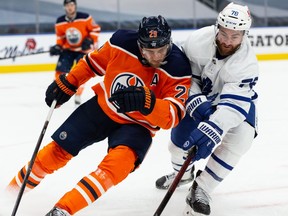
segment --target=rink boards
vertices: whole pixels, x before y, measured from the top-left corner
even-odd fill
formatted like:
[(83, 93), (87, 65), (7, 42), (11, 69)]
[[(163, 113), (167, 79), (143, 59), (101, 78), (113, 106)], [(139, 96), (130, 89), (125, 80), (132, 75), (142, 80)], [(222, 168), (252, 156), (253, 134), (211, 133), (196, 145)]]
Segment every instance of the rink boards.
[[(56, 41), (56, 37), (55, 34), (31, 34), (27, 35), (10, 35), (0, 36), (1, 43), (0, 46), (0, 73), (28, 72), (35, 71), (51, 71), (55, 69), (56, 64), (58, 57), (56, 56), (51, 57), (48, 52), (50, 46), (54, 45)], [(249, 33), (249, 37), (251, 44), (254, 48), (257, 55), (258, 60), (288, 60), (288, 27), (271, 27), (267, 28), (252, 28)], [(173, 42), (180, 46), (191, 32), (195, 30), (173, 30), (172, 33)], [(112, 36), (113, 32), (101, 32), (99, 39), (100, 46)]]

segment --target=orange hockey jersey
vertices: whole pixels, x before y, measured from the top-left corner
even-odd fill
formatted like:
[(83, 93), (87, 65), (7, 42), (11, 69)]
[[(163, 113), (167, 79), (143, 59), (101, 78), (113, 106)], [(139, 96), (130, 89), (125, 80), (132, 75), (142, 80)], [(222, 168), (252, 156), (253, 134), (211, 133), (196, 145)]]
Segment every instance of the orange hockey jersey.
[[(78, 63), (70, 72), (67, 76), (67, 80), (76, 86), (79, 86), (95, 75), (104, 76), (104, 80), (92, 87), (92, 88), (98, 96), (98, 102), (105, 113), (113, 120), (119, 123), (127, 124), (132, 123), (137, 123), (149, 129), (153, 137), (158, 128), (169, 129), (176, 126), (185, 114), (185, 108), (184, 104), (186, 100), (191, 81), (191, 70), (189, 62), (184, 53), (175, 45), (173, 45), (169, 55), (165, 59), (166, 64), (164, 64), (159, 68), (153, 68), (141, 63), (143, 60), (137, 44), (137, 39), (138, 33), (134, 31), (124, 30), (118, 30), (100, 49), (91, 52), (78, 62)], [(126, 87), (131, 85), (136, 86), (146, 86), (154, 92), (157, 99), (153, 110), (150, 114), (146, 116), (137, 111), (125, 113), (117, 113), (117, 109), (107, 100), (117, 89)]]
[(55, 30), (57, 39), (56, 44), (60, 45), (63, 49), (69, 49), (69, 50), (81, 52), (82, 51), (81, 46), (82, 43), (85, 38), (88, 37), (92, 39), (94, 43), (94, 47), (97, 48), (98, 38), (101, 28), (98, 24), (96, 24), (92, 17), (88, 14), (87, 13), (77, 12), (75, 19), (71, 21), (67, 19), (65, 15), (59, 17), (56, 22), (55, 26)]

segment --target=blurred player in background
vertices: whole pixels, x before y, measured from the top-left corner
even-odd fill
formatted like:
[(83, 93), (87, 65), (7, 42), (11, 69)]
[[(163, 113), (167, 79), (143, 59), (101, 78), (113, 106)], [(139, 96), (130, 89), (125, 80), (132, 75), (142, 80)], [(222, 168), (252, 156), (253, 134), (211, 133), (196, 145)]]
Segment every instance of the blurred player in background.
[[(252, 22), (248, 7), (231, 3), (219, 13), (216, 25), (202, 28), (193, 32), (185, 42), (183, 49), (190, 61), (193, 79), (186, 105), (187, 115), (171, 133), (171, 140), (169, 144), (173, 173), (159, 178), (156, 182), (156, 187), (160, 189), (167, 189), (175, 178), (183, 163), (188, 150), (193, 146), (197, 146), (196, 160), (209, 158), (204, 170), (199, 170), (186, 198), (187, 206), (183, 215), (210, 215), (210, 194), (225, 178), (233, 169), (242, 157), (249, 149), (256, 134), (256, 103), (257, 95), (253, 88), (257, 82), (259, 72), (257, 59), (247, 36)], [(194, 177), (194, 167), (191, 162), (180, 182), (181, 185), (191, 182)]]
[[(66, 165), (66, 163), (86, 147), (107, 138), (108, 144), (108, 153), (93, 172), (82, 178), (72, 190), (68, 192), (56, 203), (54, 207), (46, 216), (53, 216), (60, 215), (65, 216), (74, 214), (95, 201), (109, 189), (123, 180), (141, 164), (151, 145), (152, 138), (159, 129), (170, 129), (176, 126), (185, 115), (185, 104), (191, 82), (191, 70), (188, 58), (171, 40), (171, 30), (165, 19), (161, 16), (153, 16), (148, 18), (144, 17), (140, 23), (138, 32), (130, 30), (118, 30), (112, 36), (101, 48), (90, 53), (80, 60), (76, 66), (66, 75), (62, 74), (49, 86), (46, 92), (46, 103), (51, 106), (53, 99), (57, 100), (58, 107), (70, 99), (75, 93), (77, 88), (94, 76), (104, 76), (104, 80), (92, 87), (95, 92), (95, 96), (77, 108), (52, 136), (53, 141), (38, 152), (31, 174), (28, 179), (26, 191), (36, 187), (45, 176)], [(24, 166), (10, 183), (7, 189), (11, 191), (19, 191), (26, 172), (26, 166)]]
[[(99, 25), (95, 23), (91, 15), (81, 12), (77, 12), (77, 5), (76, 0), (64, 0), (64, 7), (66, 14), (59, 17), (56, 22), (55, 26), (55, 30), (57, 39), (56, 41), (56, 45), (50, 47), (50, 56), (59, 55), (59, 57), (56, 68), (55, 78), (63, 73), (67, 73), (71, 70), (72, 66), (76, 63), (86, 54), (92, 50), (98, 48), (98, 37), (101, 29)], [(85, 86), (80, 86), (75, 95), (75, 104), (81, 104), (81, 95)]]

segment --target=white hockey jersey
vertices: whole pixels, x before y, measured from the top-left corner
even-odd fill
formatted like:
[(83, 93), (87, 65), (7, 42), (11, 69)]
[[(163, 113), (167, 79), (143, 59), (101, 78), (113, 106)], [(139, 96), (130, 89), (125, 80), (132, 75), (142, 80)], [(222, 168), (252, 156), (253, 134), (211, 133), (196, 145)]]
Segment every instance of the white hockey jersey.
[(193, 77), (189, 95), (196, 94), (204, 94), (212, 103), (216, 107), (216, 111), (208, 118), (223, 129), (223, 135), (231, 128), (236, 127), (244, 121), (246, 121), (250, 124), (257, 130), (256, 109), (255, 105), (257, 97), (257, 93), (253, 89), (258, 80), (259, 71), (257, 59), (249, 40), (245, 35), (239, 49), (232, 55), (220, 60), (216, 58), (215, 26), (209, 26), (195, 31), (188, 37), (183, 46), (183, 50), (189, 59), (191, 65)]

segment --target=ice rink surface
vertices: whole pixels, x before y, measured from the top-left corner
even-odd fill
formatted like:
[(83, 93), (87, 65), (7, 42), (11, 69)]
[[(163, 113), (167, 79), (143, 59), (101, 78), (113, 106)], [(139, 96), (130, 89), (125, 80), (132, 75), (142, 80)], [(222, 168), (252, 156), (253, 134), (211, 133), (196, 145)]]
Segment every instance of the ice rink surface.
[[(287, 137), (288, 127), (288, 91), (286, 86), (288, 78), (288, 61), (267, 61), (260, 63), (260, 76), (256, 89), (259, 95), (258, 107), (259, 119), (259, 134), (250, 150), (242, 159), (236, 168), (220, 185), (212, 195), (212, 216), (288, 216), (288, 141)], [(0, 74), (0, 158), (1, 162), (0, 171), (0, 216), (10, 216), (16, 200), (4, 194), (4, 188), (18, 171), (31, 157), (35, 147), (49, 110), (44, 101), (44, 95), (47, 87), (52, 81), (54, 74), (52, 71), (43, 73)], [(167, 147), (170, 132), (162, 130), (156, 136), (149, 152), (141, 167), (120, 184), (112, 188), (93, 204), (76, 214), (80, 216), (152, 216), (165, 195), (166, 191), (156, 190), (154, 181), (159, 177), (171, 171), (170, 156)], [(88, 174), (95, 169), (104, 156), (107, 148), (106, 142), (103, 141), (85, 149), (64, 168), (47, 177), (38, 187), (23, 196), (16, 215), (22, 216), (43, 216), (52, 208), (54, 204), (64, 193), (72, 188), (83, 176)], [(41, 148), (51, 141), (50, 136), (75, 108), (73, 98), (59, 109), (54, 110), (52, 117), (42, 143)], [(177, 188), (163, 212), (162, 216), (181, 216), (185, 205), (185, 198), (189, 185)], [(93, 95), (90, 85), (98, 79), (92, 79), (87, 83), (83, 96), (83, 102)], [(202, 169), (206, 161), (201, 161), (195, 164), (197, 169)]]

